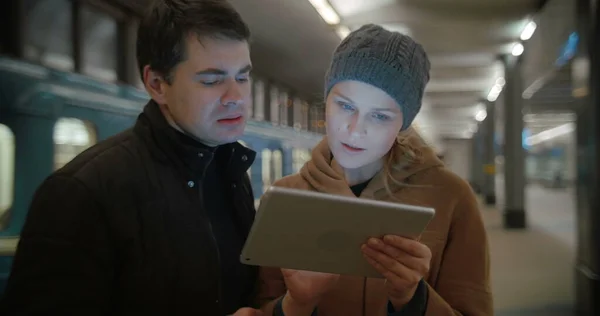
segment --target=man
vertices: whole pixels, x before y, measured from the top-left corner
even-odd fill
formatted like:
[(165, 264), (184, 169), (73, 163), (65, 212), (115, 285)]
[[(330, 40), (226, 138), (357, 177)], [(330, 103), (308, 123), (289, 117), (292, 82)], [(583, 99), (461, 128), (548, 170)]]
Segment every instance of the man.
[(137, 45), (138, 62), (144, 84), (151, 98), (133, 128), (100, 143), (81, 154), (42, 183), (34, 197), (18, 248), (0, 314), (7, 315), (57, 314), (68, 315), (259, 315), (260, 311), (244, 306), (253, 306), (257, 269), (239, 264), (239, 254), (254, 218), (253, 195), (246, 172), (254, 160), (255, 153), (236, 142), (244, 130), (251, 101), (249, 39), (249, 29), (235, 10), (223, 0), (156, 0), (139, 26)]

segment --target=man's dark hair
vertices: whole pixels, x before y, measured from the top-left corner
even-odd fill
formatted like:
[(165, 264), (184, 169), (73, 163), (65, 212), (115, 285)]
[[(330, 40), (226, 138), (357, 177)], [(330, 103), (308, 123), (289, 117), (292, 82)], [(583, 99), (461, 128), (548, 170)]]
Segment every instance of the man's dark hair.
[(195, 34), (198, 38), (207, 37), (237, 40), (249, 40), (250, 30), (237, 11), (225, 0), (153, 0), (145, 15), (140, 22), (137, 36), (136, 51), (139, 70), (143, 82), (143, 68), (149, 64), (151, 69), (162, 76), (170, 84), (173, 69), (186, 58), (186, 40), (190, 34)]

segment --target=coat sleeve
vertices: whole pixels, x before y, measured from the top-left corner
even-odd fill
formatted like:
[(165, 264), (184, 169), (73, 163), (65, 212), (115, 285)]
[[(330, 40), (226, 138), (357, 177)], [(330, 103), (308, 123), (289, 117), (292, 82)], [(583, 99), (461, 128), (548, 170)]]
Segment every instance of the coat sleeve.
[(490, 286), (490, 271), (489, 252), (487, 236), (477, 201), (474, 194), (465, 183), (465, 192), (456, 207), (451, 225), (447, 243), (439, 273), (439, 278), (434, 288), (428, 284), (428, 301), (426, 315), (431, 316), (458, 315), (481, 316), (493, 315), (493, 304)]
[(258, 302), (265, 315), (273, 315), (273, 311), (276, 301), (287, 293), (287, 288), (280, 268), (266, 267), (260, 267), (259, 272), (259, 281)]
[(88, 190), (76, 178), (56, 175), (49, 178), (39, 187), (32, 201), (16, 252), (12, 269), (0, 309), (1, 315), (103, 315), (108, 314), (111, 284), (114, 277), (112, 248), (110, 246), (107, 225), (100, 206), (93, 198)]

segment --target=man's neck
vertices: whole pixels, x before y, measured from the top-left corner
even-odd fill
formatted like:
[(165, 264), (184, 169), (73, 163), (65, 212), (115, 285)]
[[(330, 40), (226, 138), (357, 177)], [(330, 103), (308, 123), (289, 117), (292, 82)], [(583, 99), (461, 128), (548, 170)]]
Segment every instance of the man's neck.
[(202, 140), (187, 132), (176, 123), (166, 105), (159, 105), (160, 110), (168, 124), (174, 129), (184, 136), (189, 138), (200, 145), (201, 145), (207, 149), (215, 149), (219, 146), (217, 144), (213, 144), (209, 142)]

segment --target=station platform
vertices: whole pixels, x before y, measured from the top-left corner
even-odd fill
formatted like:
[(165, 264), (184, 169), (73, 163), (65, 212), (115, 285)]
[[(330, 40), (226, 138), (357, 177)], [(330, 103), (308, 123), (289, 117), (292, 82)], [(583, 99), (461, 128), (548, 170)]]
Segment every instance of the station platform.
[(497, 207), (486, 206), (481, 201), (481, 208), (489, 238), (490, 247), (492, 288), (494, 297), (495, 316), (542, 316), (575, 316), (574, 307), (575, 288), (574, 284), (576, 247), (576, 222), (575, 193), (573, 188), (561, 189), (546, 188), (539, 185), (529, 185), (526, 189), (526, 207), (528, 227), (522, 230), (508, 230), (502, 227), (503, 192), (503, 180), (497, 180)]

